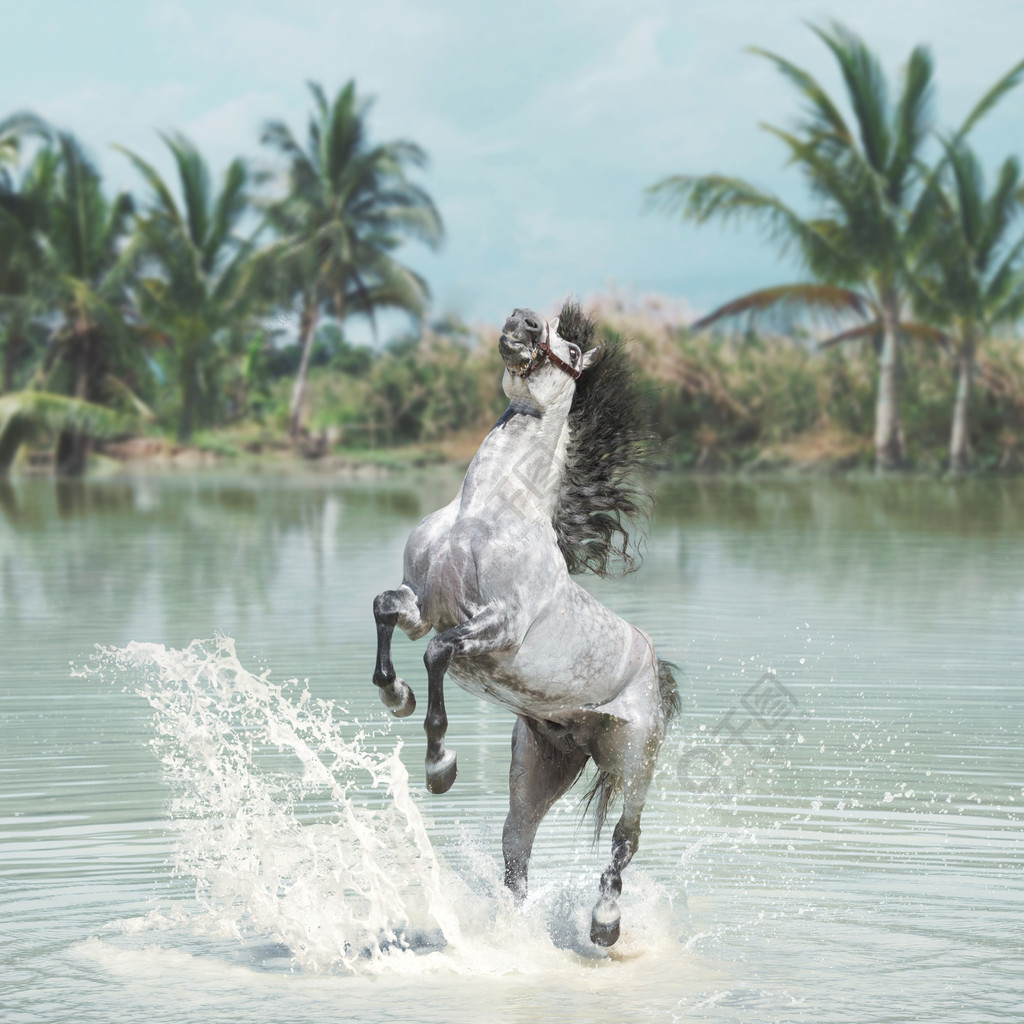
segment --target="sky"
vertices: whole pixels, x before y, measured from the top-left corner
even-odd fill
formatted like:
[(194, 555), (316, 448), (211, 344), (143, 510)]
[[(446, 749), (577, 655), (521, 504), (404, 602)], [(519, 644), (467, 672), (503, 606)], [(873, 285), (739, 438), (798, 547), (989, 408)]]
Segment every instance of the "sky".
[[(809, 27), (839, 20), (862, 36), (880, 58), (894, 88), (913, 46), (927, 44), (935, 57), (937, 126), (949, 131), (1001, 74), (1024, 56), (1024, 2), (1014, 0), (868, 0), (810, 3), (800, 0), (493, 0), (291, 0), (287, 4), (253, 0), (91, 0), (0, 0), (5, 43), (0, 69), (0, 117), (26, 107), (79, 136), (102, 168), (111, 188), (145, 192), (135, 171), (113, 144), (127, 146), (172, 175), (159, 131), (182, 131), (197, 144), (218, 174), (236, 154), (265, 164), (272, 155), (258, 144), (261, 124), (281, 118), (302, 134), (312, 105), (306, 82), (317, 81), (332, 95), (350, 78), (373, 101), (368, 124), (373, 140), (411, 139), (428, 151), (429, 164), (417, 177), (439, 206), (447, 236), (438, 253), (412, 243), (398, 251), (431, 285), (431, 314), (498, 326), (515, 305), (553, 314), (565, 297), (613, 293), (628, 302), (659, 294), (698, 314), (753, 288), (797, 280), (801, 273), (752, 228), (685, 225), (647, 207), (644, 189), (672, 173), (718, 173), (742, 177), (806, 209), (807, 197), (780, 144), (759, 125), (792, 126), (801, 111), (793, 89), (751, 45), (771, 50), (811, 71), (837, 98), (843, 91), (833, 57)], [(1024, 85), (979, 125), (973, 140), (990, 172), (1024, 143)]]

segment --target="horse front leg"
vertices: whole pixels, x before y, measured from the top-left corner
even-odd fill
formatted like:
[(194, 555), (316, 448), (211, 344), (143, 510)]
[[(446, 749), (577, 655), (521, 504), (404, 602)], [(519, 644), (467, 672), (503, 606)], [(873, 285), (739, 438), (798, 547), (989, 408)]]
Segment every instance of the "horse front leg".
[(445, 750), (447, 719), (444, 702), (444, 677), (454, 657), (461, 656), (471, 657), (500, 649), (509, 645), (509, 637), (498, 609), (489, 609), (457, 626), (436, 635), (430, 640), (424, 658), (428, 679), (428, 705), (423, 727), (427, 735), (426, 776), (427, 789), (433, 794), (445, 793), (454, 782), (457, 772), (455, 751)]
[(382, 593), (375, 598), (373, 606), (377, 637), (377, 650), (373, 681), (378, 686), (383, 703), (398, 717), (406, 717), (414, 712), (416, 705), (414, 694), (405, 681), (396, 675), (391, 654), (391, 643), (395, 627), (399, 626), (413, 639), (425, 634), (431, 628), (422, 619), (419, 602), (409, 585), (403, 584), (400, 588)]

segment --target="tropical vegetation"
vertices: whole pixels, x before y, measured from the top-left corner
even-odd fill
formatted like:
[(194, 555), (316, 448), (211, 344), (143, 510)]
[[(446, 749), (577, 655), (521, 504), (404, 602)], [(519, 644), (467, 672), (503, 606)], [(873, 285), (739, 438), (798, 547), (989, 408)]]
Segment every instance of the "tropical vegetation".
[[(414, 141), (372, 139), (369, 103), (349, 81), (332, 97), (312, 83), (310, 113), (301, 136), (279, 120), (266, 123), (258, 140), (263, 159), (236, 159), (218, 176), (192, 141), (178, 132), (160, 136), (172, 174), (138, 153), (116, 147), (139, 184), (135, 191), (108, 194), (96, 163), (76, 137), (19, 112), (0, 123), (0, 476), (27, 447), (49, 446), (48, 464), (65, 474), (81, 473), (94, 453), (117, 453), (135, 436), (164, 452), (186, 445), (227, 455), (270, 450), (314, 456), (337, 450), (364, 461), (466, 457), (503, 407), (496, 330), (427, 319), (429, 285), (405, 260), (409, 242), (436, 248), (443, 238), (441, 215), (417, 178), (427, 159)], [(794, 128), (771, 127), (808, 189), (807, 212), (745, 181), (717, 174), (672, 176), (651, 188), (652, 203), (693, 223), (751, 218), (777, 246), (801, 257), (805, 278), (731, 299), (693, 325), (650, 304), (590, 303), (603, 336), (628, 340), (647, 388), (667, 461), (700, 470), (798, 467), (1016, 470), (1024, 467), (1024, 354), (1014, 335), (1024, 313), (1024, 184), (1018, 159), (1009, 156), (991, 179), (969, 145), (971, 129), (1024, 78), (1024, 61), (999, 78), (953, 131), (936, 136), (933, 64), (925, 47), (915, 47), (893, 93), (866, 43), (841, 26), (815, 30), (841, 69), (845, 102), (833, 99), (810, 74), (780, 56), (758, 50), (797, 90), (804, 114)], [(354, 316), (375, 322), (385, 308), (409, 314), (409, 333), (385, 343), (355, 344), (349, 332)], [(747, 329), (722, 332), (741, 315)]]
[[(387, 308), (403, 310), (421, 324), (430, 292), (425, 280), (397, 258), (397, 250), (410, 239), (435, 247), (443, 236), (440, 214), (413, 174), (427, 163), (424, 151), (408, 139), (376, 144), (369, 135), (369, 103), (349, 81), (332, 101), (315, 83), (305, 146), (280, 121), (266, 124), (261, 140), (277, 156), (277, 167), (254, 175), (249, 160), (234, 159), (218, 184), (201, 152), (178, 132), (161, 136), (174, 164), (172, 181), (139, 154), (117, 146), (141, 177), (142, 199), (123, 193), (107, 198), (97, 166), (74, 136), (53, 128), (28, 112), (0, 121), (0, 340), (3, 346), (5, 468), (13, 454), (12, 439), (57, 432), (55, 468), (66, 475), (83, 471), (92, 440), (111, 431), (102, 410), (123, 414), (118, 423), (174, 425), (177, 441), (188, 442), (201, 430), (248, 416), (262, 418), (270, 385), (284, 372), (294, 376), (287, 428), (294, 441), (306, 435), (307, 377), (319, 346), (353, 369), (366, 366), (371, 355), (346, 343), (343, 330), (349, 318)], [(286, 312), (299, 310), (297, 338)], [(382, 436), (394, 435), (391, 421)]]
[(252, 329), (247, 317), (250, 296), (242, 285), (243, 269), (251, 245), (236, 232), (248, 205), (248, 172), (241, 158), (231, 161), (219, 191), (213, 192), (209, 167), (194, 145), (185, 136), (164, 136), (177, 170), (180, 201), (153, 165), (128, 150), (124, 151), (148, 184), (150, 192), (146, 208), (136, 220), (134, 234), (125, 252), (125, 262), (132, 267), (133, 291), (140, 338), (163, 357), (155, 364), (173, 373), (178, 383), (177, 437), (182, 442), (190, 439), (199, 421), (214, 416), (221, 394), (217, 378), (226, 357), (239, 348), (238, 335)]
[(929, 321), (943, 327), (942, 340), (955, 358), (957, 382), (949, 445), (949, 468), (956, 473), (968, 469), (971, 459), (969, 411), (979, 347), (990, 340), (995, 330), (1016, 324), (1024, 314), (1024, 272), (1020, 258), (1024, 248), (1024, 234), (1019, 231), (1018, 220), (1024, 209), (1020, 162), (1013, 156), (1003, 162), (991, 193), (987, 190), (983, 169), (977, 157), (962, 140), (946, 146), (945, 167), (949, 181), (947, 188), (934, 188), (929, 196), (930, 230), (920, 258), (920, 272), (913, 278), (915, 304)]
[(354, 81), (349, 81), (331, 104), (319, 84), (310, 83), (314, 104), (304, 148), (283, 121), (268, 122), (261, 140), (287, 160), (287, 192), (267, 206), (268, 219), (277, 238), (260, 253), (258, 261), (279, 284), (278, 296), (299, 310), (299, 344), (301, 355), (289, 411), (289, 433), (294, 439), (304, 431), (307, 408), (306, 385), (314, 333), (324, 312), (340, 325), (352, 314), (365, 314), (374, 323), (375, 310), (391, 307), (422, 317), (430, 291), (425, 280), (392, 255), (401, 242), (413, 237), (435, 248), (442, 239), (441, 218), (428, 194), (409, 177), (408, 169), (423, 167), (427, 156), (417, 144), (404, 139), (376, 145), (369, 141), (367, 126), (369, 102), (358, 97)]
[[(813, 28), (837, 62), (853, 119), (810, 73), (778, 55), (755, 47), (753, 52), (769, 60), (798, 91), (804, 113), (794, 130), (765, 126), (785, 146), (790, 163), (802, 174), (814, 205), (807, 216), (779, 197), (741, 179), (720, 175), (674, 175), (654, 184), (648, 192), (656, 206), (699, 224), (712, 220), (753, 219), (783, 251), (795, 250), (811, 279), (762, 289), (724, 303), (695, 326), (701, 329), (727, 317), (803, 312), (858, 321), (821, 342), (826, 346), (869, 337), (878, 349), (873, 446), (878, 469), (901, 467), (905, 458), (905, 437), (899, 404), (900, 350), (902, 338), (937, 339), (934, 323), (915, 321), (913, 281), (923, 260), (942, 249), (927, 237), (934, 227), (936, 179), (941, 175), (950, 149), (943, 151), (934, 167), (926, 165), (925, 150), (934, 130), (934, 61), (924, 46), (914, 48), (903, 70), (900, 88), (894, 100), (877, 57), (858, 36), (838, 23), (829, 29)], [(1024, 60), (1009, 70), (982, 96), (953, 135), (953, 152), (975, 125), (1024, 75)]]

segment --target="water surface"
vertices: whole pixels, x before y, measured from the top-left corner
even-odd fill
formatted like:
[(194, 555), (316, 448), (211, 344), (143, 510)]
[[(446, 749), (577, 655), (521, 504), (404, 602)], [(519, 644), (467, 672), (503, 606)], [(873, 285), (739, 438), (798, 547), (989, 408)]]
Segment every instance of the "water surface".
[[(678, 663), (684, 709), (667, 742), (645, 815), (642, 848), (624, 876), (623, 938), (610, 954), (590, 948), (585, 935), (609, 837), (594, 851), (572, 798), (560, 803), (541, 827), (531, 868), (531, 904), (517, 914), (501, 893), (500, 832), (507, 806), (509, 715), (448, 687), (449, 745), (458, 751), (460, 774), (450, 793), (433, 798), (422, 788), (422, 716), (390, 724), (372, 686), (372, 595), (398, 582), (405, 536), (420, 517), (449, 498), (458, 480), (440, 474), (361, 483), (320, 477), (149, 477), (66, 485), (20, 480), (0, 490), (0, 996), (6, 1021), (470, 1020), (502, 1013), (515, 1020), (990, 1021), (1019, 1020), (1024, 1000), (1024, 854), (1021, 843), (1024, 488), (1017, 482), (663, 481), (643, 569), (626, 580), (587, 583), (606, 602), (652, 635), (661, 654)], [(397, 670), (423, 690), (422, 645), (395, 638)], [(378, 919), (402, 924), (391, 943), (377, 934)], [(205, 651), (216, 678), (188, 667)]]

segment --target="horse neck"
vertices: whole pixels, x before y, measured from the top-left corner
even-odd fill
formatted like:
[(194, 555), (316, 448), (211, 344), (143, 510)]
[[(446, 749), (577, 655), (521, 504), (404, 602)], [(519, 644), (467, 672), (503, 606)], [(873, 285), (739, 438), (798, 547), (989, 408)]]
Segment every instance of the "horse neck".
[(492, 517), (511, 507), (520, 514), (549, 520), (553, 517), (563, 477), (569, 436), (567, 408), (554, 407), (543, 411), (514, 399), (482, 443), (468, 469), (461, 493), (461, 509), (464, 514)]

